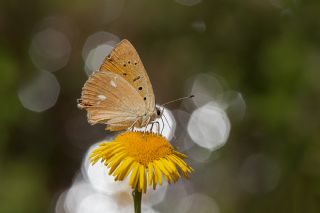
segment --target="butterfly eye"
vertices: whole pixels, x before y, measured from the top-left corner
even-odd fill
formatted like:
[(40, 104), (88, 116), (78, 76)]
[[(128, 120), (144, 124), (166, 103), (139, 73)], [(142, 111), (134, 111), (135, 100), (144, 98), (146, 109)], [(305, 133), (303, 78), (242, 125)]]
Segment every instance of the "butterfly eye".
[(137, 88), (140, 90), (142, 90), (142, 87)]
[(146, 100), (146, 97), (144, 97), (144, 100)]
[(160, 109), (157, 109), (157, 114), (159, 117), (161, 113)]
[(128, 75), (126, 74), (128, 73), (123, 73), (124, 76)]

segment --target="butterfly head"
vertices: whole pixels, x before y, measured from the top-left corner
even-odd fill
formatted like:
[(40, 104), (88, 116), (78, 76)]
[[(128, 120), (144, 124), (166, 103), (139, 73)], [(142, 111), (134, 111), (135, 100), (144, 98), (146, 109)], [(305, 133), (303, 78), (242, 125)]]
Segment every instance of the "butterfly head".
[(150, 123), (161, 117), (163, 114), (164, 108), (162, 108), (158, 106), (156, 106), (154, 110), (150, 112), (146, 112), (143, 116), (141, 116), (140, 126), (146, 126)]
[(156, 119), (161, 117), (163, 113), (164, 110), (165, 109), (158, 106), (156, 106), (154, 110), (154, 111), (147, 113), (144, 114), (143, 119), (148, 120), (154, 121)]
[(160, 118), (163, 114), (164, 110), (163, 106), (162, 108), (158, 106), (156, 106), (156, 118)]

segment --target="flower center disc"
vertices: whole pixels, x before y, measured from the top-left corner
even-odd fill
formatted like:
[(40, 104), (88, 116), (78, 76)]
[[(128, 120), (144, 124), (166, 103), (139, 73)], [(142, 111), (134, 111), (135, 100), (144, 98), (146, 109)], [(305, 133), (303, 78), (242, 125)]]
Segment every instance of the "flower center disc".
[(173, 153), (173, 148), (171, 144), (162, 136), (152, 133), (147, 132), (143, 134), (135, 132), (128, 132), (118, 136), (115, 141), (123, 143), (124, 146), (127, 151), (128, 155), (133, 158), (140, 163), (147, 166), (149, 162), (152, 162)]

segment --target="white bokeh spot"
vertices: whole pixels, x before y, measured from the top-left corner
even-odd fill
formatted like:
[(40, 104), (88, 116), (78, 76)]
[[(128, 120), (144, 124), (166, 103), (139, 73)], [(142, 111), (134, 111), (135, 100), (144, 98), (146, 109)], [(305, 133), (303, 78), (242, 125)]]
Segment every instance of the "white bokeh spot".
[(195, 110), (192, 114), (187, 127), (189, 135), (196, 144), (202, 147), (210, 150), (214, 150), (224, 145), (228, 139), (229, 133), (231, 128), (229, 119), (226, 113), (219, 107), (214, 102), (210, 102), (205, 105)]
[(85, 62), (85, 71), (87, 75), (89, 75), (93, 72), (98, 70), (106, 57), (120, 41), (119, 37), (111, 33), (102, 31), (99, 31), (89, 36), (86, 41), (83, 47), (82, 54), (83, 59)]

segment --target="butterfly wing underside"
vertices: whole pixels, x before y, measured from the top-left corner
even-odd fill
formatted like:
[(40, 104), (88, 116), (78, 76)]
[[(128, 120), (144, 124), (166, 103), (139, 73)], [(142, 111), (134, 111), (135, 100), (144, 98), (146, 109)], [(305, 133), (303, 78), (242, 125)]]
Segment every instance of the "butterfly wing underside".
[(144, 100), (147, 112), (151, 112), (155, 110), (155, 99), (154, 94), (151, 83), (145, 69), (143, 64), (137, 52), (133, 46), (129, 41), (125, 39), (120, 42), (106, 58), (100, 68), (100, 71), (111, 72), (115, 73), (123, 77), (132, 87), (136, 89), (137, 93), (139, 93), (140, 97)]
[(130, 127), (145, 111), (145, 104), (143, 99), (133, 86), (127, 82), (124, 78), (117, 74), (112, 72), (97, 72), (92, 74), (83, 87), (81, 98), (79, 101), (79, 107), (87, 109), (88, 120), (90, 124), (102, 123), (107, 124), (107, 129), (113, 131), (123, 130)]

